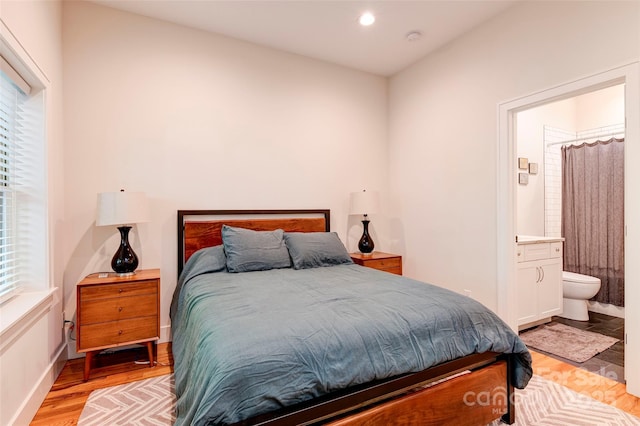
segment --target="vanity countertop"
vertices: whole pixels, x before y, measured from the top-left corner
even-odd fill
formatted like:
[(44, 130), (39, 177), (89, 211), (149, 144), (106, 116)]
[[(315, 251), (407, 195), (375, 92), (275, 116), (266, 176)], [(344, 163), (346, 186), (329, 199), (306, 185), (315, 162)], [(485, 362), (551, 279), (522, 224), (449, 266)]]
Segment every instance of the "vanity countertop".
[(561, 242), (565, 239), (561, 237), (552, 237), (538, 236), (516, 235), (516, 244), (532, 244), (548, 242)]

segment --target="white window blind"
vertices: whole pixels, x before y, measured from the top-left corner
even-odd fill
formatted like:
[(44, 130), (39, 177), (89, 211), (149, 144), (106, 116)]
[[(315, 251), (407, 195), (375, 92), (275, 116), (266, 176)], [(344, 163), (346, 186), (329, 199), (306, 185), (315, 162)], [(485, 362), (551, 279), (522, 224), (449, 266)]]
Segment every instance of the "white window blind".
[(34, 232), (42, 232), (45, 217), (43, 208), (44, 194), (44, 161), (42, 101), (27, 95), (29, 87), (5, 60), (0, 57), (1, 66), (0, 71), (0, 303), (12, 296), (26, 283), (33, 279), (32, 271), (39, 275), (41, 267), (47, 261), (37, 260), (34, 264), (34, 259), (41, 256), (42, 250), (33, 248), (42, 245), (32, 241), (37, 237)]

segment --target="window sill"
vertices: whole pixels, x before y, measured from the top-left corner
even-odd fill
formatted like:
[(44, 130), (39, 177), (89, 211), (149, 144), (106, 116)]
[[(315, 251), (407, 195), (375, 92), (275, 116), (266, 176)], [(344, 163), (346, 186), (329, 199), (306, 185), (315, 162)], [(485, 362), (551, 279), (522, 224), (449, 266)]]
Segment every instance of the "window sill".
[(30, 292), (21, 293), (4, 303), (0, 307), (0, 353), (3, 353), (5, 347), (10, 344), (29, 328), (28, 327), (45, 313), (49, 311), (53, 305), (54, 297), (57, 288), (53, 288), (46, 291)]

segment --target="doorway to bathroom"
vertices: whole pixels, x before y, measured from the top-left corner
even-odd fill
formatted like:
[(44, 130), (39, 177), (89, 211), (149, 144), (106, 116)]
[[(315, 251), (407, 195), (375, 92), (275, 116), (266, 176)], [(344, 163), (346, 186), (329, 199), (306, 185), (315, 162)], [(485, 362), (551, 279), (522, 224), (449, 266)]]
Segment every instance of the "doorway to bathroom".
[(517, 234), (551, 237), (564, 237), (564, 270), (599, 278), (602, 284), (595, 299), (589, 302), (589, 310), (624, 318), (624, 149), (625, 124), (624, 85), (616, 85), (588, 93), (518, 112), (516, 116), (516, 141), (517, 157), (527, 159), (530, 167), (518, 170), (518, 175), (527, 177), (525, 182), (519, 182), (516, 189), (516, 218)]
[(602, 336), (611, 336), (619, 341), (591, 358), (573, 365), (622, 382), (624, 375), (624, 149), (625, 118), (624, 83), (521, 111), (516, 114), (516, 153), (519, 160), (524, 160), (527, 164), (518, 164), (518, 184), (516, 190), (516, 235), (523, 236), (564, 238), (562, 273), (571, 277), (585, 276), (588, 282), (584, 284), (576, 281), (565, 285), (563, 313), (553, 318), (551, 323), (538, 327), (543, 330), (561, 324), (596, 334), (585, 334), (585, 340), (596, 351), (597, 341)]
[[(640, 160), (640, 65), (636, 62), (504, 103), (498, 104), (498, 203), (497, 207), (498, 271), (498, 313), (515, 329), (517, 325), (516, 303), (518, 290), (514, 284), (516, 280), (516, 248), (514, 242), (517, 232), (545, 233), (544, 212), (531, 220), (539, 226), (535, 232), (521, 231), (521, 225), (528, 220), (519, 218), (518, 210), (526, 208), (527, 204), (518, 206), (518, 190), (528, 178), (528, 185), (542, 185), (542, 204), (544, 209), (544, 152), (532, 162), (537, 165), (527, 169), (528, 176), (521, 178), (518, 159), (523, 156), (519, 149), (517, 136), (522, 124), (517, 118), (520, 113), (557, 102), (589, 94), (595, 97), (604, 93), (596, 93), (603, 89), (621, 90), (624, 94), (623, 125), (625, 131), (624, 190), (625, 204), (624, 213), (625, 291), (625, 313), (626, 329), (624, 334), (625, 346), (625, 373), (628, 393), (640, 396), (640, 364), (632, 354), (640, 353), (640, 263), (628, 260), (640, 258), (640, 194), (636, 187), (640, 180), (640, 170), (632, 166)], [(573, 117), (574, 128), (564, 123), (549, 123), (549, 127), (573, 132), (587, 129), (575, 125), (577, 119)], [(544, 127), (541, 131), (544, 145)], [(599, 308), (592, 306), (592, 311)], [(634, 184), (637, 190), (632, 190)]]

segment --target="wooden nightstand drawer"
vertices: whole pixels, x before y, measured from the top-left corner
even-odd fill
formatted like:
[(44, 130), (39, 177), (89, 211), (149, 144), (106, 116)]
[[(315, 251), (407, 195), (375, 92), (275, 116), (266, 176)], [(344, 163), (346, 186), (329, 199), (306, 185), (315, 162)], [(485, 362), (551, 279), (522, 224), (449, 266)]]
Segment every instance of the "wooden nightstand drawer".
[(401, 258), (388, 258), (390, 259), (385, 259), (373, 260), (365, 262), (367, 267), (369, 267), (380, 270), (398, 270), (398, 268), (401, 268)]
[(157, 327), (157, 316), (149, 316), (104, 323), (90, 324), (82, 327), (81, 336), (78, 340), (81, 344), (83, 348), (93, 350), (127, 344), (136, 343), (140, 341), (157, 339), (159, 335)]
[(395, 274), (402, 275), (402, 257), (398, 255), (380, 252), (374, 252), (370, 254), (351, 253), (350, 255), (355, 264), (367, 267)]
[(140, 296), (124, 297), (118, 297), (106, 299), (94, 299), (83, 302), (81, 320), (81, 325), (85, 325), (90, 324), (121, 320), (138, 317), (142, 315), (157, 315), (157, 295), (155, 291), (152, 293)]
[(133, 296), (151, 293), (155, 293), (157, 289), (157, 281), (142, 281), (138, 282), (121, 282), (110, 284), (86, 286), (80, 289), (82, 301), (85, 302), (90, 300), (99, 299), (112, 298), (122, 296)]

